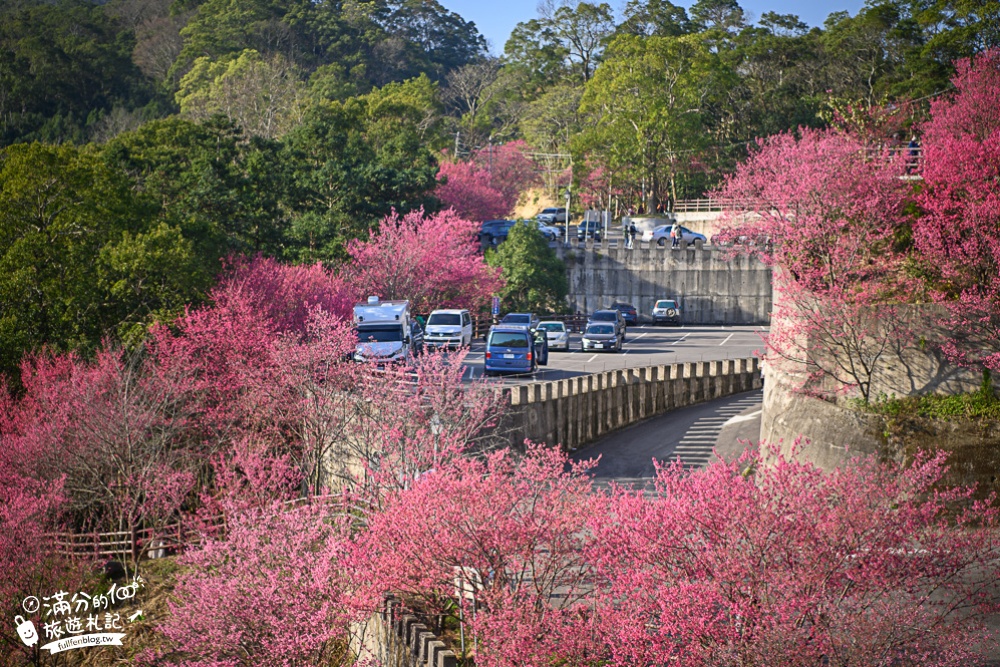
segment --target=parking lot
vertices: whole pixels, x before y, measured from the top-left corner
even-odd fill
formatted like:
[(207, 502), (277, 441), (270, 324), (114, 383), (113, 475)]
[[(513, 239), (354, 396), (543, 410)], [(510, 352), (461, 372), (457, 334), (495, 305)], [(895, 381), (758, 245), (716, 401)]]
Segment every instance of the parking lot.
[[(511, 376), (488, 379), (491, 383), (521, 384), (536, 381), (551, 381), (610, 370), (690, 362), (723, 360), (749, 357), (763, 348), (762, 335), (766, 334), (766, 328), (747, 326), (702, 326), (658, 327), (650, 325), (629, 326), (623, 352), (581, 352), (580, 347), (580, 334), (571, 334), (570, 352), (550, 350), (548, 366), (540, 368), (535, 376)], [(477, 379), (483, 376), (484, 343), (480, 338), (473, 345), (465, 361), (469, 369), (466, 377)]]

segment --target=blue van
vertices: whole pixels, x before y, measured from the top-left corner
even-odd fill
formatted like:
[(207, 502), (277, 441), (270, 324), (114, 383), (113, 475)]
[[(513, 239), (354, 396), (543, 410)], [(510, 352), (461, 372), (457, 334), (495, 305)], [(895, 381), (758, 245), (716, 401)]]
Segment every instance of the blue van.
[(492, 326), (488, 334), (485, 355), (484, 366), (486, 376), (502, 373), (534, 373), (540, 365), (547, 365), (547, 343), (543, 336), (543, 342), (538, 343), (534, 333), (526, 326), (508, 325)]

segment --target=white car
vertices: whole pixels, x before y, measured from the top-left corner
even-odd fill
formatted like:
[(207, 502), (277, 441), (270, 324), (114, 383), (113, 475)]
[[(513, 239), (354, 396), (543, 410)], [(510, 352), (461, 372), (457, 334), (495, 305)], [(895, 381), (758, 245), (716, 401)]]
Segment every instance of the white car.
[(543, 321), (538, 324), (538, 330), (544, 330), (547, 338), (549, 348), (569, 351), (570, 345), (570, 335), (564, 323), (559, 321)]
[(566, 210), (563, 206), (563, 208), (552, 207), (554, 208), (544, 208), (535, 218), (541, 223), (549, 224), (557, 222), (567, 222)]
[[(655, 243), (660, 246), (664, 246), (671, 243), (670, 233), (671, 225), (661, 225), (651, 230), (647, 230), (642, 233), (641, 241), (649, 243)], [(702, 234), (693, 231), (681, 226), (681, 239), (680, 244), (683, 248), (693, 244), (699, 240), (707, 244), (707, 238)]]
[(423, 344), (429, 348), (457, 348), (471, 345), (473, 334), (473, 325), (469, 311), (462, 309), (452, 309), (448, 310), (435, 310), (429, 316), (426, 323)]
[(562, 235), (562, 231), (558, 228), (546, 224), (539, 220), (536, 221), (539, 230), (548, 241), (555, 241)]

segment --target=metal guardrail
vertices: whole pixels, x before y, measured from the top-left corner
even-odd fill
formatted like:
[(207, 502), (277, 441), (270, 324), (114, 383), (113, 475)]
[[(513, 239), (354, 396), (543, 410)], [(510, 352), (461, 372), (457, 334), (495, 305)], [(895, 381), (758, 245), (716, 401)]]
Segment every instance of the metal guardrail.
[[(869, 159), (883, 159), (887, 161), (893, 161), (903, 155), (906, 165), (906, 177), (919, 178), (919, 170), (923, 162), (924, 154), (922, 146), (893, 146), (891, 147), (872, 147), (865, 149), (865, 156)], [(710, 198), (685, 199), (674, 201), (673, 212), (704, 212), (734, 210), (744, 210), (753, 207), (756, 203), (750, 200), (727, 198)]]

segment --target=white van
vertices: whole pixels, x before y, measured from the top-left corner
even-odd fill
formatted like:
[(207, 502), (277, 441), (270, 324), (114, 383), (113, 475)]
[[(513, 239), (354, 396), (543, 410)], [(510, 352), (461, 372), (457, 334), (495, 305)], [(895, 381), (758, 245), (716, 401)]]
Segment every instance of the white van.
[(473, 334), (473, 326), (471, 316), (468, 310), (459, 309), (434, 310), (427, 319), (425, 327), (424, 346), (431, 348), (455, 348), (471, 345)]
[(357, 342), (353, 359), (362, 362), (369, 361), (411, 364), (414, 353), (411, 337), (411, 324), (408, 300), (382, 301), (376, 296), (372, 296), (364, 303), (357, 304), (354, 308), (354, 323), (357, 334)]

